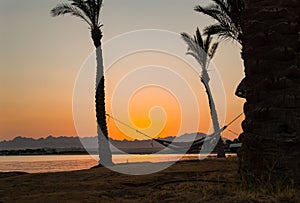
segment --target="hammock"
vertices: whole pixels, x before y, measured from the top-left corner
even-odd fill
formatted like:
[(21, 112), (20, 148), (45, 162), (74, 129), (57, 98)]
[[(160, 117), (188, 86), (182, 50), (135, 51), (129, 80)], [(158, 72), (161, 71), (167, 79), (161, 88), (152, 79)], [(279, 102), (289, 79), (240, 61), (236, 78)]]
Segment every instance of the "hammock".
[(166, 147), (179, 152), (191, 152), (198, 151), (202, 147), (205, 142), (209, 142), (211, 143), (215, 140), (219, 138), (221, 133), (229, 126), (233, 123), (244, 114), (242, 113), (241, 113), (228, 124), (215, 132), (202, 138), (195, 140), (191, 142), (175, 142), (162, 139), (157, 139), (153, 138), (146, 134), (121, 121), (115, 118), (108, 114), (106, 114), (108, 118), (110, 118), (124, 125), (140, 134), (141, 134), (150, 139)]
[(176, 151), (183, 152), (190, 152), (199, 151), (205, 142), (212, 142), (217, 139), (220, 135), (220, 133), (224, 131), (227, 127), (228, 126), (224, 126), (224, 127), (213, 133), (202, 138), (195, 140), (191, 142), (177, 142), (169, 141), (161, 139), (153, 139), (153, 140), (162, 145)]

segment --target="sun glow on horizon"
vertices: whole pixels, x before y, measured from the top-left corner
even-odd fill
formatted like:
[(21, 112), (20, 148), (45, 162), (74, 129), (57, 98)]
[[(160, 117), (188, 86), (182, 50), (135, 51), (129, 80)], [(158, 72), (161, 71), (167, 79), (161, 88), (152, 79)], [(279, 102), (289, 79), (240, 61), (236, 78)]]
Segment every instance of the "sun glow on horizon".
[[(205, 93), (201, 89), (202, 85), (197, 74), (189, 65), (180, 59), (166, 53), (149, 51), (145, 51), (129, 55), (120, 59), (111, 66), (106, 73), (106, 110), (108, 114), (124, 123), (122, 124), (111, 119), (107, 119), (108, 123), (109, 137), (113, 139), (122, 140), (140, 140), (158, 137), (162, 138), (170, 136), (177, 136), (186, 133), (192, 133), (200, 131), (207, 132), (210, 124), (208, 105)], [(75, 117), (80, 119), (75, 121), (79, 126), (78, 133), (80, 137), (96, 136), (96, 129), (94, 101), (94, 89), (92, 81), (89, 88), (83, 88), (81, 84), (86, 85), (86, 80), (91, 81), (93, 70), (89, 67), (84, 67), (84, 70), (88, 70), (90, 74), (85, 73), (82, 80), (78, 81), (80, 88), (74, 98), (85, 98), (84, 100), (79, 99), (80, 104), (75, 108), (79, 110)], [(149, 137), (136, 132), (135, 129), (149, 136)], [(86, 125), (82, 125), (83, 121)]]
[[(0, 140), (11, 140), (17, 136), (37, 138), (45, 137), (52, 135), (56, 137), (63, 136), (96, 136), (96, 130), (94, 92), (87, 92), (86, 102), (88, 107), (86, 112), (82, 112), (82, 120), (86, 130), (77, 132), (73, 121), (72, 102), (73, 91), (76, 78), (82, 64), (94, 49), (86, 24), (73, 17), (67, 16), (59, 18), (52, 18), (48, 12), (60, 1), (40, 1), (32, 0), (22, 1), (12, 0), (10, 1), (0, 1), (0, 36), (0, 89), (1, 93), (0, 102)], [(153, 137), (179, 136), (185, 133), (193, 133), (197, 131), (205, 133), (209, 132), (211, 122), (207, 99), (204, 88), (197, 75), (183, 62), (173, 56), (161, 53), (142, 52), (122, 58), (110, 67), (106, 75), (106, 108), (107, 112), (131, 126)], [(174, 6), (170, 7), (169, 1), (160, 1), (156, 2), (133, 0), (129, 4), (114, 0), (106, 2), (102, 10), (103, 34), (103, 44), (120, 34), (148, 28), (166, 30), (177, 33), (186, 32), (192, 35), (197, 27), (202, 28), (212, 23), (208, 18), (193, 11), (193, 7), (200, 2), (190, 1), (174, 0)], [(238, 83), (243, 77), (243, 62), (240, 56), (240, 48), (230, 43), (222, 42), (217, 51), (214, 61), (221, 74), (226, 91), (227, 103), (226, 121), (230, 121), (243, 110), (244, 100), (234, 97), (234, 91)], [(166, 89), (156, 86), (146, 87), (142, 86), (128, 99), (126, 89), (136, 81), (123, 81), (123, 78), (131, 74), (137, 67), (146, 67), (147, 74), (141, 79), (153, 77), (151, 69), (163, 74), (169, 68), (179, 73), (188, 83), (195, 95), (196, 105), (187, 98), (185, 102), (182, 98), (190, 96), (183, 86), (178, 84), (179, 97)], [(108, 118), (109, 138), (121, 140), (126, 139), (148, 139), (123, 126)], [(241, 125), (242, 117), (229, 128), (238, 133), (242, 132)], [(199, 115), (199, 128), (189, 127), (187, 120), (194, 122)], [(222, 136), (233, 139), (238, 136), (226, 130)], [(159, 74), (155, 77), (165, 77), (162, 82), (171, 80), (168, 75)], [(180, 131), (179, 127), (183, 119), (185, 124)], [(116, 87), (120, 94), (114, 97)], [(181, 115), (181, 107), (185, 109), (185, 114)], [(110, 53), (104, 53), (104, 58)], [(95, 79), (90, 79), (93, 84)], [(117, 113), (112, 110), (116, 109)]]

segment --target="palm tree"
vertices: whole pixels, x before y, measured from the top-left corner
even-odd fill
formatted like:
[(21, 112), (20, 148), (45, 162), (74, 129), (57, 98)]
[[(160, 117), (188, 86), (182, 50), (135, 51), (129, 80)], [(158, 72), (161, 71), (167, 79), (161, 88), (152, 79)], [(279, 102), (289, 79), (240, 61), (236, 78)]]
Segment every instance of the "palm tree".
[[(243, 40), (242, 42), (243, 37), (242, 20), (242, 13), (248, 1), (246, 0), (211, 0), (215, 3), (205, 7), (199, 5), (195, 6), (194, 10), (210, 17), (216, 21), (216, 23), (212, 25), (207, 26), (204, 30), (204, 34), (216, 35), (222, 39), (227, 40), (231, 39), (237, 42), (243, 46)], [(245, 80), (242, 81), (238, 86), (235, 94), (239, 97), (245, 98), (246, 89), (245, 86)]]
[(244, 4), (244, 0), (211, 0), (215, 3), (207, 7), (202, 7), (201, 5), (197, 5), (194, 9), (196, 11), (206, 15), (216, 20), (216, 23), (212, 25), (206, 27), (203, 34), (216, 35), (223, 39), (232, 39), (242, 44), (242, 37), (241, 16), (243, 10), (245, 6)]
[[(209, 74), (208, 73), (208, 69), (210, 61), (213, 57), (217, 49), (219, 43), (215, 43), (211, 46), (212, 38), (210, 34), (207, 35), (205, 42), (202, 38), (202, 36), (199, 30), (199, 28), (197, 28), (196, 33), (193, 37), (188, 35), (189, 34), (183, 33), (181, 34), (183, 39), (186, 43), (188, 46), (188, 50), (187, 55), (190, 55), (194, 57), (201, 66), (201, 74), (200, 78), (205, 88), (207, 95), (209, 103), (211, 117), (214, 129), (215, 132), (219, 131), (220, 127), (216, 110), (215, 104), (209, 84), (210, 80)], [(222, 139), (219, 139), (219, 141), (217, 145), (217, 149), (218, 157), (220, 158), (225, 157), (224, 147), (223, 144)]]
[(109, 146), (108, 137), (108, 133), (106, 120), (105, 99), (105, 90), (104, 92), (105, 85), (104, 70), (103, 66), (102, 45), (101, 41), (103, 36), (101, 29), (102, 25), (100, 22), (99, 17), (102, 5), (102, 0), (68, 0), (68, 3), (61, 3), (51, 10), (52, 17), (54, 17), (66, 14), (77, 17), (87, 23), (90, 29), (91, 35), (94, 45), (96, 49), (97, 70), (96, 77), (96, 94), (95, 99), (96, 105), (97, 129), (98, 134), (99, 156), (100, 160), (98, 165), (103, 165), (107, 166), (112, 165), (112, 155)]
[(243, 95), (247, 101), (244, 107), (246, 117), (242, 124), (244, 133), (240, 136), (243, 145), (240, 151), (240, 165), (239, 169), (242, 177), (247, 183), (252, 182), (266, 182), (275, 184), (282, 183), (288, 184), (292, 182), (300, 184), (300, 114), (300, 85), (299, 81), (300, 75), (299, 33), (300, 5), (299, 1), (274, 0), (264, 1), (253, 1), (249, 0), (246, 8), (242, 16), (243, 38), (242, 42), (243, 46), (243, 56), (246, 76), (244, 80), (243, 85), (247, 91)]
[(300, 180), (299, 164), (300, 149), (299, 128), (299, 100), (300, 90), (298, 81), (300, 73), (299, 68), (299, 48), (296, 42), (299, 38), (299, 23), (297, 23), (299, 18), (299, 1), (271, 0), (267, 2), (261, 1), (255, 1), (248, 0), (243, 3), (243, 0), (213, 0), (215, 4), (205, 8), (200, 6), (195, 7), (195, 10), (211, 17), (218, 22), (214, 25), (209, 26), (205, 29), (205, 33), (215, 34), (225, 39), (233, 39), (239, 42), (243, 46), (242, 55), (244, 60), (246, 77), (241, 82), (236, 92), (237, 96), (246, 98), (244, 109), (246, 117), (242, 125), (244, 131), (240, 136), (243, 145), (239, 153), (240, 163), (239, 171), (243, 180), (247, 182), (254, 182), (258, 183), (267, 182), (275, 183), (284, 181), (285, 183), (294, 182), (299, 184)]

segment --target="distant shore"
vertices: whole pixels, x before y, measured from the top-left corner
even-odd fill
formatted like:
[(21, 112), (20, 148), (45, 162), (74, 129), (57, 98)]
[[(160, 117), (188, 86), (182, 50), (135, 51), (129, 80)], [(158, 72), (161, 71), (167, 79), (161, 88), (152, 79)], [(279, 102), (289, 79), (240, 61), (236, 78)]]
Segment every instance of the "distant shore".
[[(0, 150), (0, 156), (23, 156), (42, 155), (87, 155), (91, 154), (96, 155), (99, 153), (97, 151), (91, 152), (87, 152), (86, 150), (82, 149), (67, 149), (63, 150), (59, 149), (45, 149), (41, 148), (43, 149), (29, 149), (9, 150)], [(153, 154), (156, 152), (150, 152), (146, 150), (141, 149), (137, 150), (124, 149), (122, 150), (121, 148), (121, 150), (126, 152), (126, 150), (128, 154)], [(160, 154), (178, 154), (178, 152), (174, 151), (169, 151), (162, 153), (157, 153)], [(121, 154), (123, 153), (113, 152), (113, 154)], [(231, 153), (228, 148), (226, 151), (227, 153)], [(197, 153), (188, 153), (191, 154), (199, 154)], [(214, 153), (216, 152), (211, 152)]]
[(84, 151), (85, 150), (75, 151), (67, 151), (69, 150), (63, 151), (48, 150), (42, 149), (23, 149), (21, 150), (0, 150), (0, 156), (24, 156), (41, 155), (88, 155), (88, 152)]

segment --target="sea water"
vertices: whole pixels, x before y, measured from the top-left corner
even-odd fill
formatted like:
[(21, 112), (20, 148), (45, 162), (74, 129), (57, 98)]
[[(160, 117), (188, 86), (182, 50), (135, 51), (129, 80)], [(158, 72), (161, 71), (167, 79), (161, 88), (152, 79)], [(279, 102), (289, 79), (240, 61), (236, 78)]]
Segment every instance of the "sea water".
[[(88, 155), (46, 155), (48, 156), (40, 155), (35, 156), (0, 156), (0, 172), (15, 172), (19, 171), (33, 173), (55, 172), (64, 171), (70, 171), (88, 169), (96, 165), (97, 165), (97, 160)], [(195, 160), (199, 159), (199, 154), (187, 154), (183, 155), (177, 154), (147, 154), (145, 155), (113, 155), (113, 159), (114, 163), (126, 163), (147, 162), (151, 162), (155, 163), (160, 162), (164, 162), (180, 160)]]

